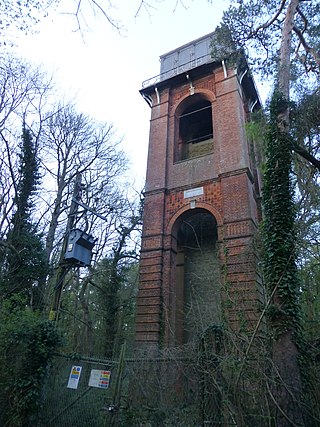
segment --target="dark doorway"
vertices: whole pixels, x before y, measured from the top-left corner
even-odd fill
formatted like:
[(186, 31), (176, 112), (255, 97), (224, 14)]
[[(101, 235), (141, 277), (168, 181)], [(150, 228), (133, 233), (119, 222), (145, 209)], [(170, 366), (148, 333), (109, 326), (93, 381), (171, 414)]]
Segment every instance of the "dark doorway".
[(176, 323), (175, 328), (177, 345), (186, 344), (199, 338), (204, 330), (211, 324), (218, 324), (220, 320), (220, 274), (219, 263), (217, 253), (217, 226), (215, 218), (205, 210), (199, 209), (186, 212), (183, 217), (179, 219), (180, 222), (177, 234), (178, 247), (176, 261), (176, 299), (176, 311), (175, 315)]

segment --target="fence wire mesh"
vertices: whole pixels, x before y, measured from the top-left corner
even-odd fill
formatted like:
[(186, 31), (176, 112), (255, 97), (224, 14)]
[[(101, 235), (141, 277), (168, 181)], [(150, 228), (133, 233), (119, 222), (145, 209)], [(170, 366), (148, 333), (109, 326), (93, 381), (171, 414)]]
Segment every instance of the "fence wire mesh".
[[(221, 425), (219, 402), (211, 384), (200, 376), (197, 367), (191, 360), (175, 358), (160, 358), (126, 359), (124, 369), (119, 377), (119, 362), (90, 358), (80, 358), (76, 360), (62, 355), (56, 355), (51, 366), (48, 370), (42, 398), (43, 402), (38, 427), (86, 427), (119, 426), (130, 427), (173, 426), (177, 427), (216, 426)], [(92, 369), (111, 371), (110, 387), (106, 389), (90, 387), (89, 382), (90, 374)], [(67, 387), (70, 374), (73, 366), (81, 366), (81, 373), (77, 389), (71, 389)]]
[[(42, 398), (42, 408), (39, 419), (39, 427), (46, 426), (53, 427), (93, 427), (106, 425), (105, 422), (108, 406), (111, 401), (111, 388), (106, 389), (88, 386), (91, 371), (92, 369), (101, 370), (110, 370), (113, 374), (116, 369), (116, 363), (111, 361), (87, 358), (73, 359), (64, 356), (56, 355), (48, 371)], [(72, 389), (67, 387), (70, 374), (73, 366), (80, 366), (82, 367), (77, 389)]]
[[(51, 366), (48, 370), (42, 398), (43, 403), (37, 427), (116, 427), (212, 427), (238, 425), (249, 427), (268, 426), (270, 421), (269, 417), (264, 418), (262, 414), (266, 414), (266, 408), (261, 408), (259, 395), (264, 391), (254, 387), (251, 380), (245, 374), (236, 394), (231, 388), (233, 382), (228, 369), (223, 368), (223, 361), (212, 357), (186, 358), (173, 353), (160, 358), (149, 357), (114, 361), (84, 357), (76, 359), (60, 355), (55, 356)], [(111, 371), (110, 387), (106, 389), (89, 386), (91, 369)], [(81, 366), (82, 370), (77, 389), (71, 389), (67, 387), (72, 366)], [(242, 403), (248, 409), (251, 404), (252, 413), (243, 413), (239, 425), (233, 417), (236, 409), (234, 404), (239, 404), (239, 409), (243, 408)], [(226, 383), (227, 375), (231, 381)]]

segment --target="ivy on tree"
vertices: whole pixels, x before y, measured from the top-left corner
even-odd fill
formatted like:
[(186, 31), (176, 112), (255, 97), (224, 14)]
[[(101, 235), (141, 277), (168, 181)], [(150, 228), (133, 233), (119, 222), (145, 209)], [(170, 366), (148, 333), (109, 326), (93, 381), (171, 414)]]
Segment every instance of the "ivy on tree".
[(5, 247), (7, 252), (3, 254), (3, 273), (1, 288), (1, 295), (6, 298), (19, 294), (19, 300), (23, 297), (23, 304), (26, 304), (33, 308), (40, 308), (42, 293), (39, 285), (43, 278), (47, 273), (47, 264), (43, 244), (39, 235), (31, 219), (31, 215), (33, 208), (32, 196), (34, 195), (39, 178), (36, 148), (30, 132), (24, 124), (20, 147), (21, 151), (19, 158), (19, 178), (16, 187), (16, 193), (14, 198), (15, 212), (12, 218), (12, 227), (7, 236)]

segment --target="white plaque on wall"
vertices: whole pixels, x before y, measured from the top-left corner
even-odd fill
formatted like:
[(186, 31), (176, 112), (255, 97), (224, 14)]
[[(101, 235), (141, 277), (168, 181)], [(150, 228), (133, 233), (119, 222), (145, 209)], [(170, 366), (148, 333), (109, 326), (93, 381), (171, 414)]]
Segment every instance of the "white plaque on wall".
[(189, 198), (199, 196), (204, 194), (204, 190), (203, 187), (198, 187), (189, 190), (185, 190), (184, 193), (184, 198)]

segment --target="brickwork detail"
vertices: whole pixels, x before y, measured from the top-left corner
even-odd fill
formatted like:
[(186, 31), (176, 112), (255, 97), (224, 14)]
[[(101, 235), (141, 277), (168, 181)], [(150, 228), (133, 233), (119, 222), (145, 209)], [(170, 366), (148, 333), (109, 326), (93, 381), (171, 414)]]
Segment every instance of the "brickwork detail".
[(160, 247), (161, 245), (161, 237), (146, 237), (143, 239), (142, 248), (145, 249), (156, 249)]
[(253, 232), (252, 227), (252, 222), (248, 220), (247, 221), (243, 221), (229, 224), (226, 224), (225, 229), (225, 235), (227, 238), (230, 237), (245, 235), (252, 235)]
[[(215, 84), (215, 77), (213, 73), (212, 75), (204, 77), (198, 80), (195, 86), (196, 90), (199, 91), (205, 91), (203, 90), (210, 92), (215, 96), (216, 87)], [(190, 87), (187, 83), (183, 85), (179, 86), (172, 89), (171, 96), (171, 100), (170, 105), (174, 105), (183, 98), (187, 95), (191, 94), (190, 93), (189, 91)]]
[(190, 200), (194, 200), (198, 203), (203, 203), (216, 207), (214, 208), (222, 214), (222, 202), (221, 197), (220, 182), (209, 182), (205, 183), (200, 183), (204, 189), (204, 193), (205, 194), (189, 198), (185, 198), (184, 195), (185, 188), (172, 191), (169, 192), (166, 199), (165, 214), (166, 212), (166, 226), (169, 222), (176, 212), (182, 208), (190, 205)]

